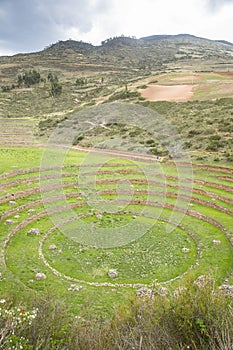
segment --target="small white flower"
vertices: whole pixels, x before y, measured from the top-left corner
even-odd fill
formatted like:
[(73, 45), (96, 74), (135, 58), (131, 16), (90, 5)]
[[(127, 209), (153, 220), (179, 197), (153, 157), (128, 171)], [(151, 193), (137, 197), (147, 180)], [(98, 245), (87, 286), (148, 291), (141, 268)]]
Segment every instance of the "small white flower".
[(3, 304), (7, 301), (4, 299), (0, 299), (0, 303)]

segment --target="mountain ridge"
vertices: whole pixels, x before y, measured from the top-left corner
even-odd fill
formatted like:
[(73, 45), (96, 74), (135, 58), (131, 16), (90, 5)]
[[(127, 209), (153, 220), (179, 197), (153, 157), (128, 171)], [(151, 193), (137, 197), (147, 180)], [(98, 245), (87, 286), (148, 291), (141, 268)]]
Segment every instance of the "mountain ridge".
[(63, 49), (78, 49), (82, 52), (93, 50), (97, 50), (111, 46), (121, 44), (135, 46), (141, 45), (146, 42), (156, 42), (167, 40), (194, 40), (203, 41), (215, 44), (216, 43), (222, 45), (233, 46), (233, 43), (225, 40), (214, 40), (202, 37), (199, 37), (191, 34), (183, 33), (184, 34), (169, 35), (171, 34), (154, 35), (138, 38), (127, 36), (119, 36), (106, 39), (101, 42), (101, 45), (94, 45), (90, 43), (85, 42), (81, 40), (71, 40), (73, 39), (65, 40), (60, 40), (55, 43), (50, 45), (41, 51), (39, 52)]
[(65, 40), (59, 40), (56, 42), (50, 44), (41, 50), (35, 51), (34, 52), (20, 53), (20, 52), (13, 55), (4, 55), (0, 56), (1, 57), (13, 57), (21, 55), (27, 55), (45, 53), (55, 51), (55, 52), (67, 50), (79, 51), (82, 54), (89, 53), (93, 51), (100, 51), (109, 47), (118, 46), (118, 47), (122, 45), (127, 46), (142, 46), (146, 44), (158, 43), (175, 41), (179, 40), (192, 41), (207, 42), (211, 44), (218, 44), (231, 48), (233, 47), (233, 43), (223, 39), (215, 40), (196, 36), (191, 34), (183, 33), (180, 34), (163, 34), (153, 35), (137, 38), (133, 36), (121, 36), (111, 37), (102, 41), (100, 45), (94, 45), (91, 43), (85, 42), (81, 40), (75, 40), (71, 39)]

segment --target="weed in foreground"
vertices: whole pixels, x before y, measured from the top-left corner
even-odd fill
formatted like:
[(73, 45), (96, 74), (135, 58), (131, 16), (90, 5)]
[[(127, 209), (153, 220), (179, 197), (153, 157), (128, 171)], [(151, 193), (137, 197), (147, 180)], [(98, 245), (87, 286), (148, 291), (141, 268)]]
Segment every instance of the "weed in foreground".
[[(160, 295), (158, 286), (153, 289), (153, 296), (146, 298), (132, 298), (128, 307), (123, 306), (117, 310), (115, 315), (111, 321), (102, 321), (94, 319), (84, 320), (78, 316), (68, 315), (63, 305), (54, 302), (53, 297), (47, 296), (40, 300), (34, 300), (31, 311), (27, 311), (22, 306), (16, 307), (5, 300), (1, 298), (1, 349), (31, 349), (90, 350), (112, 350), (116, 349), (125, 350), (131, 349), (156, 350), (181, 349), (204, 350), (231, 350), (233, 345), (233, 300), (214, 287), (214, 281), (206, 279), (204, 284), (198, 285), (188, 282), (181, 288), (176, 290), (174, 294)], [(12, 320), (9, 324), (9, 314)]]
[(209, 350), (230, 350), (233, 346), (233, 332), (232, 327), (233, 319), (232, 300), (223, 295), (213, 290), (213, 281), (209, 281), (203, 286), (197, 286), (190, 284), (176, 291), (175, 296), (165, 297), (155, 293), (153, 300), (132, 300), (130, 309), (120, 308), (111, 324), (98, 332), (98, 337), (95, 332), (87, 334), (83, 337), (83, 333), (79, 333), (78, 346), (83, 349), (138, 349), (173, 350), (178, 349)]

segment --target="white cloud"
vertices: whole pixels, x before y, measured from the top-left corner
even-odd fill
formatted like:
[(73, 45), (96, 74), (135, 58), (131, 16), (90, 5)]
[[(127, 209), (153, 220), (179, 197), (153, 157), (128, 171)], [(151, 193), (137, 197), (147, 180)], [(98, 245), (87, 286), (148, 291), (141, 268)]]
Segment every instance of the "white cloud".
[(224, 6), (228, 6), (226, 5), (231, 4), (233, 3), (233, 0), (207, 0), (207, 4), (210, 9), (215, 11)]
[(5, 52), (28, 51), (39, 50), (51, 43), (60, 40), (65, 40), (70, 38), (98, 44), (106, 38), (118, 35), (134, 35), (139, 38), (144, 36), (158, 34), (173, 34), (186, 33), (214, 39), (225, 39), (233, 42), (232, 22), (233, 12), (233, 0), (151, 0), (84, 0), (33, 0), (0, 0), (0, 28), (2, 44), (0, 41), (0, 53)]

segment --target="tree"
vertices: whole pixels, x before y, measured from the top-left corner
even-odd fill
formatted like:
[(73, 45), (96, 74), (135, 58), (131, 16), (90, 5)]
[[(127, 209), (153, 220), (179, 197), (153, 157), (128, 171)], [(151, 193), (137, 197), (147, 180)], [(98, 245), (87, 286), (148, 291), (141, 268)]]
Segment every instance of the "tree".
[(59, 96), (62, 92), (62, 85), (57, 81), (52, 81), (51, 84), (50, 92), (52, 96), (52, 97)]
[(20, 73), (18, 76), (18, 80), (17, 80), (19, 88), (23, 83), (23, 77)]
[(24, 73), (24, 75), (20, 74), (18, 76), (18, 85), (21, 86), (24, 84), (28, 87), (32, 86), (30, 85), (38, 84), (40, 82), (41, 76), (40, 78), (40, 73), (35, 70), (31, 70), (29, 71)]
[(52, 97), (59, 96), (62, 92), (62, 86), (59, 82), (58, 76), (52, 73), (50, 71), (47, 77), (48, 82), (49, 81), (51, 85), (50, 86), (50, 93)]
[(55, 75), (50, 72), (51, 73), (49, 73), (47, 78), (49, 82), (53, 83), (54, 82), (58, 82), (58, 78), (57, 75)]
[(31, 85), (38, 84), (40, 81), (40, 73), (35, 70), (30, 71), (25, 73), (23, 77), (24, 82), (27, 87), (30, 87)]

